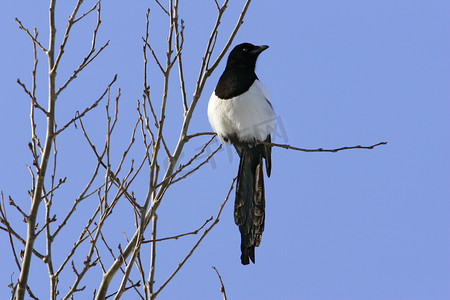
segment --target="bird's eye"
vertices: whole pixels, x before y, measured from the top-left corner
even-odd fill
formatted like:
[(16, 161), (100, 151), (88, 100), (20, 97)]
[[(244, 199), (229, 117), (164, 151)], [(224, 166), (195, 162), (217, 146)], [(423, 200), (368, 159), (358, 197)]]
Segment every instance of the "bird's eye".
[(241, 50), (245, 53), (249, 52), (248, 51), (248, 48), (244, 48)]

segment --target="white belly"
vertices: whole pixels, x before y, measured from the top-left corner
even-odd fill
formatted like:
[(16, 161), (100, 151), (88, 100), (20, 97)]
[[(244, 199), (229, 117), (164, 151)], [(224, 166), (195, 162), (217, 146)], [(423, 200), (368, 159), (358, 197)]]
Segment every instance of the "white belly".
[(266, 90), (259, 80), (255, 80), (249, 90), (243, 94), (226, 100), (222, 100), (216, 96), (214, 92), (210, 98), (208, 105), (208, 118), (212, 128), (217, 134), (220, 140), (224, 143), (228, 136), (236, 135), (239, 141), (246, 142), (251, 142), (255, 140), (265, 140), (268, 135), (274, 130), (274, 112), (268, 100), (268, 96)]

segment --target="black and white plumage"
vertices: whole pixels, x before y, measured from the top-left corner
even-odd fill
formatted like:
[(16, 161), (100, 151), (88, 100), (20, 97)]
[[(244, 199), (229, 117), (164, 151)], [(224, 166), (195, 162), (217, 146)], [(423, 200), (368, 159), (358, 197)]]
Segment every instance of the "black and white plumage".
[(267, 92), (255, 73), (256, 57), (269, 46), (255, 46), (248, 43), (244, 43), (237, 46), (230, 52), (225, 69), (209, 101), (208, 108), (208, 118), (212, 128), (222, 143), (232, 143), (240, 156), (240, 161), (237, 181), (234, 214), (235, 222), (239, 227), (241, 235), (241, 263), (245, 265), (250, 261), (255, 262), (254, 248), (259, 246), (264, 228), (265, 212), (264, 180), (263, 169), (263, 157), (266, 162), (266, 172), (270, 177), (271, 167), (271, 147), (255, 143), (256, 140), (271, 142), (270, 135), (274, 128), (274, 112), (268, 98)]

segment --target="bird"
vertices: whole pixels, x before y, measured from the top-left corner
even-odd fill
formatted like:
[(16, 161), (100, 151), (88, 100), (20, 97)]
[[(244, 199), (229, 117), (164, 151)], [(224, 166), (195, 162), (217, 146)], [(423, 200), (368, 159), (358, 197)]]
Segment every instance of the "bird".
[[(240, 158), (236, 188), (234, 211), (234, 220), (239, 229), (241, 236), (241, 262), (244, 266), (251, 262), (255, 263), (255, 247), (260, 246), (265, 220), (265, 201), (263, 163), (264, 158), (267, 176), (270, 177), (271, 171), (271, 147), (267, 143), (271, 144), (271, 134), (274, 129), (275, 114), (266, 89), (259, 80), (255, 72), (256, 61), (259, 55), (269, 47), (266, 45), (256, 46), (250, 43), (242, 43), (234, 47), (228, 57), (225, 69), (218, 82), (209, 100), (207, 112), (209, 123), (222, 144), (233, 144)], [(264, 140), (266, 144), (257, 143)]]

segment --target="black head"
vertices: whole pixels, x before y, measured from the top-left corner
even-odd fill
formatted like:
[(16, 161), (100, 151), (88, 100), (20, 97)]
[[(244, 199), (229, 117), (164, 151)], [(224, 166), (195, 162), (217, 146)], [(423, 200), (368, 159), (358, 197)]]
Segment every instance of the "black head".
[(256, 63), (258, 55), (269, 47), (266, 45), (258, 46), (248, 43), (243, 43), (234, 47), (234, 48), (230, 53), (227, 62), (227, 67), (235, 65), (246, 66), (254, 70)]

